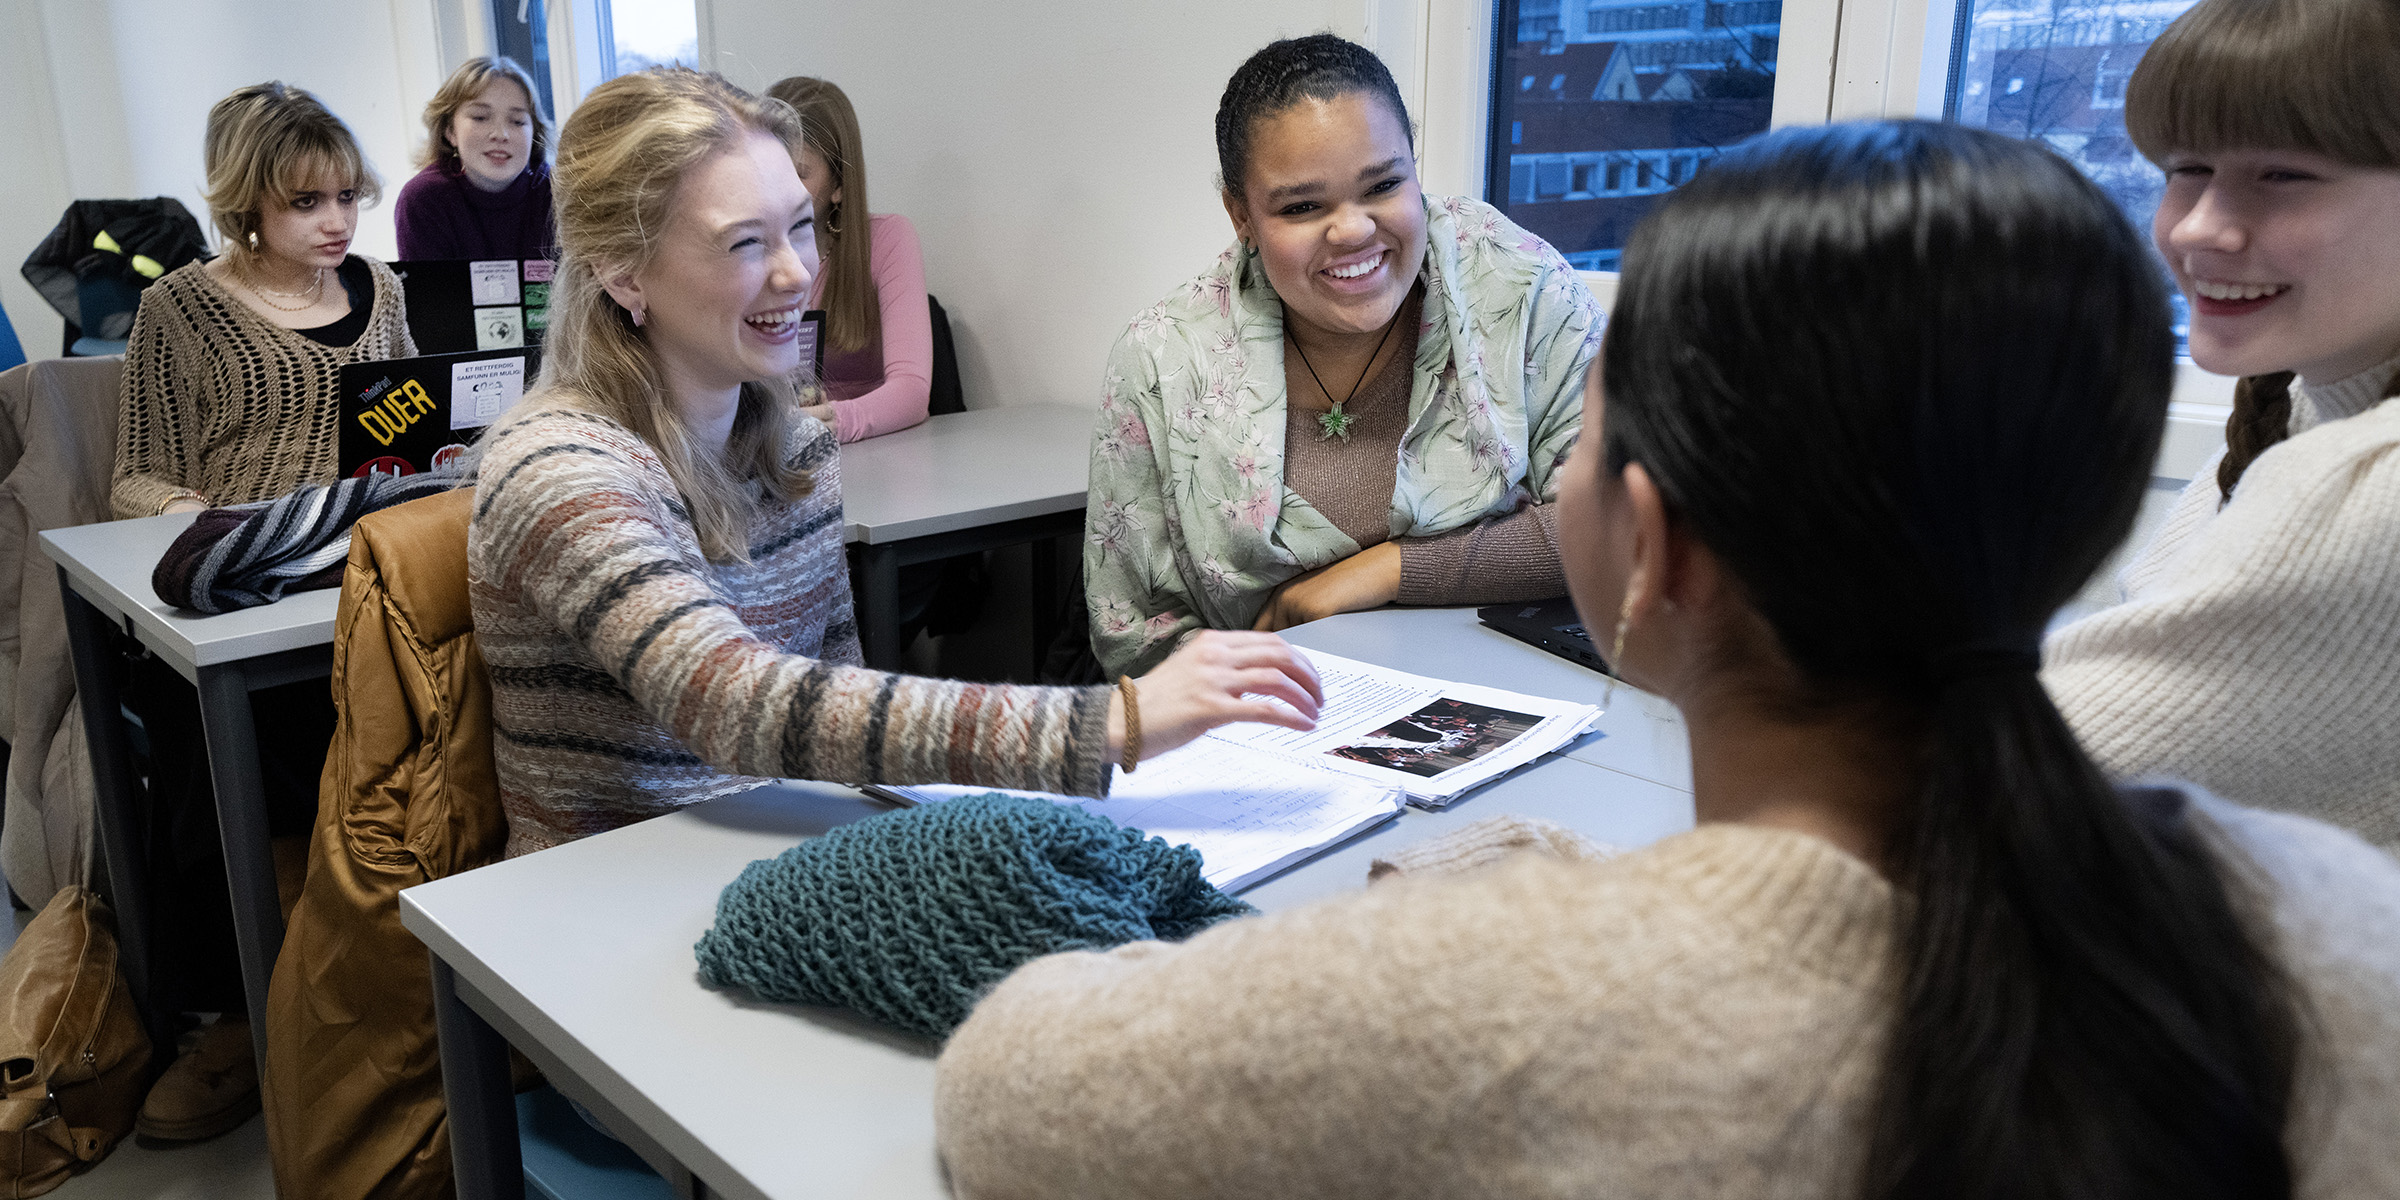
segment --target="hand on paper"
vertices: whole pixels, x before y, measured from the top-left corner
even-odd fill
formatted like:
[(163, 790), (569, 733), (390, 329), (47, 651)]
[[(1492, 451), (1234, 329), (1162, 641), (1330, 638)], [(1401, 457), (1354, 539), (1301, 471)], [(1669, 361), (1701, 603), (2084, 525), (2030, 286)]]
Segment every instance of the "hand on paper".
[(1352, 556), (1289, 579), (1275, 590), (1254, 625), (1254, 630), (1272, 632), (1346, 612), (1378, 608), (1396, 601), (1402, 576), (1402, 555), (1398, 545), (1387, 541)]
[(815, 418), (830, 428), (836, 428), (833, 405), (829, 402), (803, 406), (800, 411), (803, 415)]
[[(1143, 760), (1188, 743), (1216, 726), (1242, 721), (1261, 722), (1303, 731), (1312, 730), (1323, 696), (1322, 684), (1306, 658), (1273, 634), (1207, 631), (1196, 634), (1155, 669), (1135, 681)], [(1112, 696), (1108, 732), (1110, 761), (1120, 761), (1126, 733), (1122, 694)]]

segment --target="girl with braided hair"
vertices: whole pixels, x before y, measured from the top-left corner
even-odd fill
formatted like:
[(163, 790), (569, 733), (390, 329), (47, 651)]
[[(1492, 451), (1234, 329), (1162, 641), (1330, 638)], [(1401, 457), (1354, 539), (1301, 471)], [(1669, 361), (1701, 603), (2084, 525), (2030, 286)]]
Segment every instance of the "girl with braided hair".
[(2390, 849), (2400, 840), (2400, 556), (2400, 402), (2400, 234), (2400, 0), (2203, 0), (2157, 39), (2128, 85), (2126, 123), (2139, 148), (2169, 174), (2152, 235), (2192, 307), (2190, 354), (2205, 370), (2242, 377), (2222, 459), (2189, 484), (2160, 533), (2124, 573), (2125, 602), (2062, 630), (2050, 640), (2045, 681), (2097, 760), (2116, 775), (2163, 774), (2193, 780), (2240, 801), (2316, 815), (2351, 827)]
[(1084, 565), (1093, 652), (1111, 674), (1155, 664), (1198, 629), (1275, 629), (1382, 604), (1496, 603), (1561, 595), (1553, 511), (1556, 471), (1579, 431), (1578, 379), (1598, 347), (1603, 313), (1557, 251), (1476, 199), (1424, 196), (1417, 180), (1410, 122), (1392, 76), (1370, 50), (1326, 33), (1269, 44), (1235, 71), (1215, 116), (1224, 205), (1239, 239), (1210, 270), (1134, 319), (1111, 353), (1092, 451)]

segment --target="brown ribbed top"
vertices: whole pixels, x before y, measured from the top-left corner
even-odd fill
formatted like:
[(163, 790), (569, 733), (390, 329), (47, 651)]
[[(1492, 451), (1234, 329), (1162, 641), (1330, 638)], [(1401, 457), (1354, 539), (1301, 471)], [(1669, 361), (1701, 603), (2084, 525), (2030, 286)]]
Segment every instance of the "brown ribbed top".
[[(1348, 440), (1323, 437), (1317, 413), (1296, 403), (1288, 405), (1284, 466), (1285, 483), (1364, 549), (1392, 539), (1390, 526), (1400, 447), (1408, 426), (1419, 326), (1413, 302), (1393, 335), (1398, 343), (1384, 365), (1343, 407), (1353, 419)], [(1554, 519), (1548, 505), (1535, 504), (1436, 536), (1399, 539), (1403, 571), (1399, 602), (1414, 605), (1488, 604), (1541, 599), (1565, 594)]]

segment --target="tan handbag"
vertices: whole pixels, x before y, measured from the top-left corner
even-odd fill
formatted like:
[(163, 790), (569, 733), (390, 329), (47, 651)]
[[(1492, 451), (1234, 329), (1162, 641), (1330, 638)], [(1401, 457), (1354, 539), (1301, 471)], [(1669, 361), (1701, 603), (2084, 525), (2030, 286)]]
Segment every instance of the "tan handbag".
[(0, 1142), (0, 1199), (41, 1196), (105, 1155), (132, 1129), (149, 1080), (150, 1041), (119, 969), (112, 913), (95, 893), (73, 885), (58, 892), (0, 960)]

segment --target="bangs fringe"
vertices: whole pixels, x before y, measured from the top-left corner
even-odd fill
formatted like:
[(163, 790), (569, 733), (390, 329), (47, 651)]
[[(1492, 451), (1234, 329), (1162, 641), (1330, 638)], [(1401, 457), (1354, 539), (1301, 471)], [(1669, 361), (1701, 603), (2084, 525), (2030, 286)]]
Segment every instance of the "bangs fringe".
[(2207, 0), (2173, 23), (2145, 54), (2126, 91), (2126, 130), (2145, 157), (2163, 166), (2169, 155), (2237, 150), (2298, 150), (2367, 168), (2400, 168), (2400, 5), (2388, 0)]
[(361, 154), (354, 140), (337, 136), (324, 129), (301, 126), (284, 131), (287, 144), (281, 151), (266, 158), (271, 177), (265, 181), (269, 194), (287, 200), (314, 185), (329, 180), (357, 191), (361, 203), (380, 199), (380, 182)]

